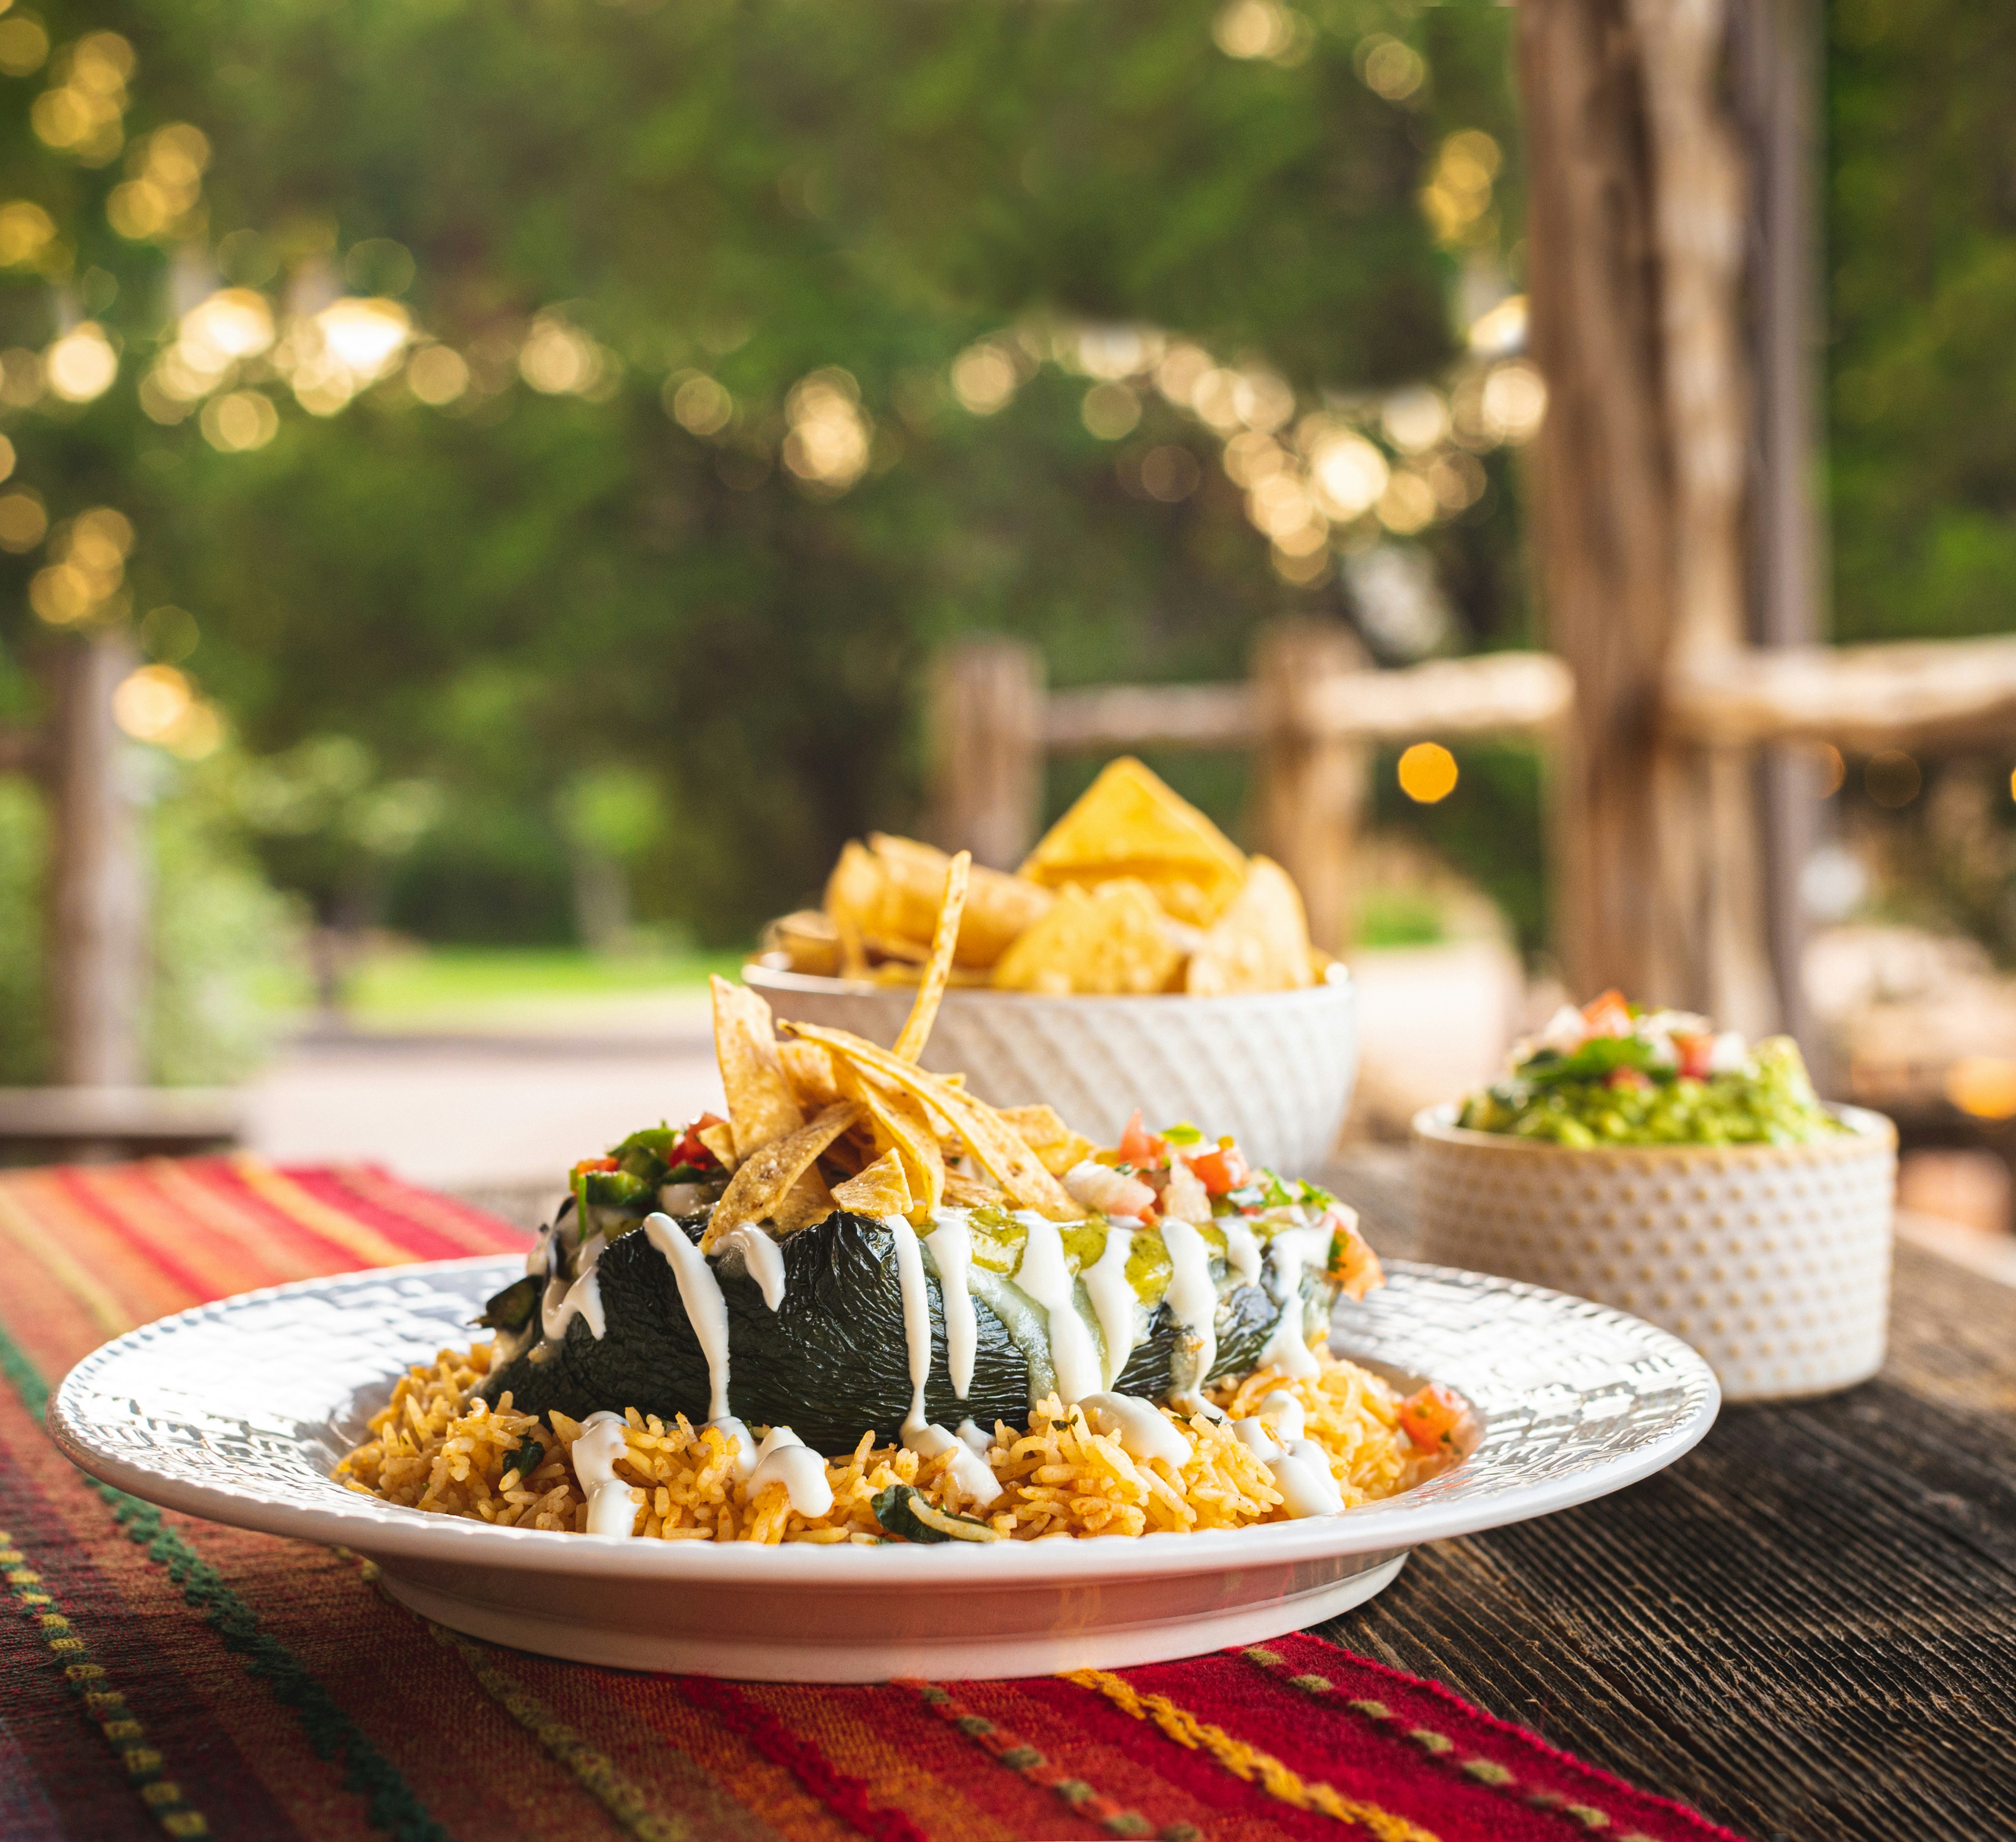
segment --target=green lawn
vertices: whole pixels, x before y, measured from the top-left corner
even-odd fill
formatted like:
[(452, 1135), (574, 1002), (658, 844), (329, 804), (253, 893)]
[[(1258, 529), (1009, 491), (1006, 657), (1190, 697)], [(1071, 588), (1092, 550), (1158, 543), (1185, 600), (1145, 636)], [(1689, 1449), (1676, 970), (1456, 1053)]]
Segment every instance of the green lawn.
[(571, 949), (500, 949), (436, 947), (395, 950), (376, 954), (361, 967), (351, 981), (347, 1011), (355, 1022), (380, 1027), (552, 1004), (666, 994), (702, 988), (711, 972), (734, 976), (746, 956), (739, 952), (605, 957)]

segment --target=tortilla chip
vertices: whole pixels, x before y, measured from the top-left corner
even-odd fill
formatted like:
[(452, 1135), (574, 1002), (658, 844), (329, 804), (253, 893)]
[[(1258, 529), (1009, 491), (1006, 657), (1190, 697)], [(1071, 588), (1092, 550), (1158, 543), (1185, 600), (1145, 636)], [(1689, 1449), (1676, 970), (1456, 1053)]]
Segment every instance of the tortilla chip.
[(894, 1152), (902, 1162), (913, 1216), (923, 1219), (941, 1203), (946, 1177), (945, 1155), (923, 1105), (911, 1096), (848, 1063), (841, 1062), (851, 1094), (862, 1107), (873, 1127), (877, 1156)]
[(841, 929), (851, 921), (857, 932), (866, 932), (879, 924), (884, 873), (866, 848), (858, 842), (849, 841), (844, 846), (827, 881), (823, 899), (823, 910)]
[(892, 1148), (852, 1178), (834, 1187), (832, 1194), (835, 1206), (851, 1212), (875, 1217), (907, 1214), (914, 1205), (899, 1152)]
[(733, 1126), (725, 1122), (698, 1128), (697, 1136), (726, 1171), (733, 1173), (741, 1161), (736, 1154)]
[(786, 968), (796, 973), (824, 976), (838, 976), (841, 964), (840, 935), (832, 918), (820, 910), (805, 910), (770, 921), (763, 930), (761, 945), (765, 955), (780, 955)]
[(832, 1057), (817, 1045), (797, 1041), (784, 1041), (777, 1045), (785, 1077), (801, 1107), (809, 1116), (843, 1098), (835, 1080)]
[(714, 1211), (700, 1242), (702, 1252), (711, 1252), (721, 1238), (738, 1226), (774, 1217), (798, 1180), (812, 1169), (819, 1155), (860, 1116), (860, 1108), (852, 1101), (841, 1101), (822, 1111), (810, 1123), (756, 1149), (736, 1173)]
[(746, 1159), (757, 1148), (796, 1132), (805, 1121), (783, 1072), (770, 1008), (759, 993), (714, 975), (711, 977), (716, 1054), (734, 1134), (734, 1149), (738, 1160)]
[(1012, 1108), (998, 1109), (1002, 1117), (1023, 1139), (1053, 1176), (1060, 1177), (1099, 1148), (1088, 1138), (1068, 1127), (1053, 1108), (1046, 1103)]
[(972, 861), (970, 852), (962, 851), (949, 860), (934, 930), (931, 953), (916, 999), (892, 1050), (902, 1059), (915, 1062), (921, 1054), (933, 1026), (945, 990), (967, 898)]
[(1244, 881), (1246, 859), (1211, 822), (1133, 757), (1113, 760), (1043, 838), (1021, 867), (1020, 875), (1049, 888), (1134, 877), (1168, 898), (1168, 912), (1197, 925), (1215, 920)]
[(1003, 1190), (962, 1173), (948, 1172), (944, 1201), (949, 1206), (967, 1208), (1000, 1208), (1007, 1200)]
[(1262, 856), (1252, 859), (1246, 885), (1189, 960), (1184, 988), (1193, 995), (1207, 996), (1269, 992), (1305, 988), (1312, 983), (1312, 953), (1302, 902), (1292, 880), (1280, 866)]
[(889, 960), (898, 962), (914, 977), (919, 976), (931, 956), (928, 941), (914, 941), (882, 932), (865, 934), (862, 937), (864, 946)]
[(1161, 992), (1181, 961), (1181, 952), (1167, 933), (1161, 910), (1147, 887), (1136, 879), (1107, 882), (1090, 895), (1075, 885), (1067, 886), (1048, 915), (1015, 943), (994, 970), (995, 987), (1055, 995), (1082, 993), (1142, 995)]
[(772, 1220), (779, 1234), (787, 1234), (818, 1224), (834, 1213), (836, 1206), (832, 1192), (815, 1164), (801, 1175), (772, 1212)]
[(1076, 1221), (1085, 1214), (999, 1114), (958, 1088), (851, 1033), (795, 1022), (786, 1026), (792, 1033), (823, 1044), (860, 1072), (877, 1075), (941, 1115), (953, 1126), (974, 1158), (999, 1181), (1014, 1206), (1031, 1208), (1053, 1220)]
[[(933, 939), (949, 861), (947, 853), (916, 840), (877, 833), (868, 838), (869, 852), (881, 879), (874, 917), (862, 923), (864, 933), (923, 943)], [(980, 866), (970, 871), (968, 898), (955, 953), (955, 964), (971, 968), (989, 968), (1014, 938), (1046, 911), (1052, 899), (1046, 889), (1023, 879)]]
[(1166, 915), (1189, 930), (1204, 929), (1221, 917), (1229, 901), (1235, 899), (1239, 885), (1219, 882), (1206, 886), (1186, 871), (1168, 873), (1158, 863), (1146, 862), (1124, 867), (1122, 872), (1146, 883)]

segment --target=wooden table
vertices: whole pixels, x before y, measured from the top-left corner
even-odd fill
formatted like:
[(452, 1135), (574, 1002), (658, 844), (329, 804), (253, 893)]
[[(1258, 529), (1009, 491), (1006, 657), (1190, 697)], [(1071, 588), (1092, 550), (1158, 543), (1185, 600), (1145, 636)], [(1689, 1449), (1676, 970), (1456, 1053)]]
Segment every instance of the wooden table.
[[(2016, 1838), (2016, 1292), (1909, 1245), (1898, 1248), (1889, 1361), (1877, 1379), (1820, 1401), (1727, 1408), (1700, 1447), (1656, 1477), (1580, 1509), (1420, 1550), (1384, 1595), (1321, 1630), (1347, 1646), (1446, 1684), (1474, 1702), (1646, 1787), (1679, 1799), (1762, 1842)], [(1354, 1159), (1332, 1177), (1382, 1251), (1404, 1256), (1412, 1235), (1404, 1159), (1387, 1152)]]

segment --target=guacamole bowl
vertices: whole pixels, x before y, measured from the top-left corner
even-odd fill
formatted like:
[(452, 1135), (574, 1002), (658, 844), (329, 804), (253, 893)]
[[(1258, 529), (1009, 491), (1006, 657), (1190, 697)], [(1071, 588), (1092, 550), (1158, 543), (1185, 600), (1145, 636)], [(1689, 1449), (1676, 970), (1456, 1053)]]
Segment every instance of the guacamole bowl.
[(1415, 1194), (1424, 1260), (1515, 1278), (1622, 1308), (1680, 1336), (1707, 1357), (1728, 1400), (1781, 1399), (1828, 1393), (1868, 1379), (1882, 1363), (1886, 1338), (1897, 1137), (1889, 1119), (1845, 1105), (1830, 1109), (1849, 1130), (1808, 1142), (1783, 1144), (1613, 1144), (1582, 1148), (1456, 1126), (1459, 1108), (1452, 1105), (1425, 1109), (1413, 1120)]

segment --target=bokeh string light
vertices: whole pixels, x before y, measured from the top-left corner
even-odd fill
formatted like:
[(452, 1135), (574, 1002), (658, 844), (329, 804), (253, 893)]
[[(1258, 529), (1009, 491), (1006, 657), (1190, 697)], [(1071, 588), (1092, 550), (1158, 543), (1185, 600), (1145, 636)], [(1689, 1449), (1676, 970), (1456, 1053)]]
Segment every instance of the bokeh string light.
[(1411, 800), (1421, 804), (1437, 804), (1453, 791), (1459, 780), (1459, 767), (1452, 752), (1439, 744), (1424, 741), (1413, 744), (1402, 752), (1397, 764), (1397, 777), (1402, 792)]

